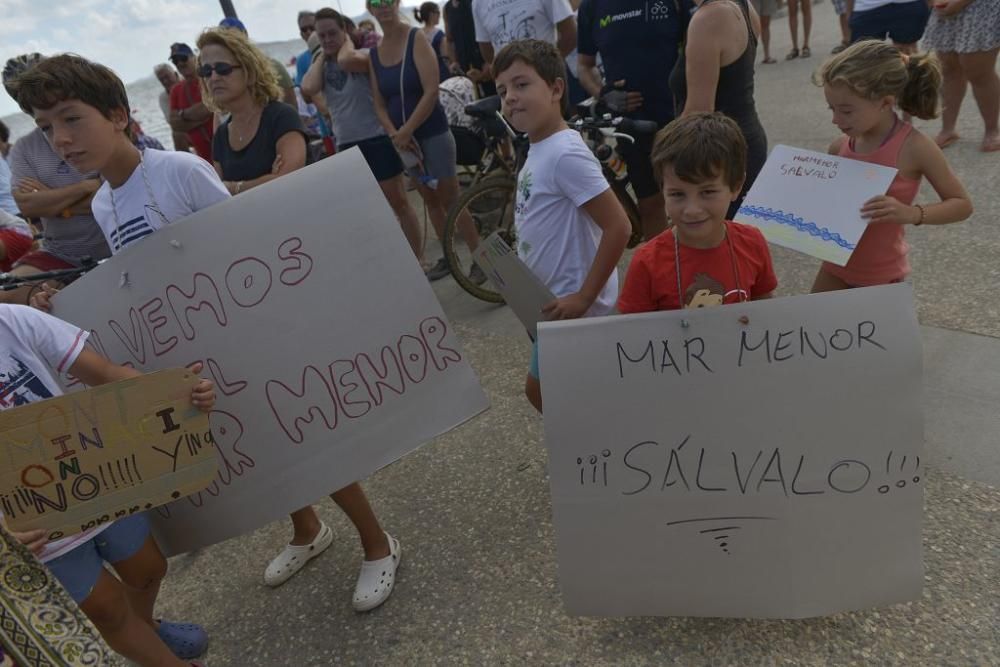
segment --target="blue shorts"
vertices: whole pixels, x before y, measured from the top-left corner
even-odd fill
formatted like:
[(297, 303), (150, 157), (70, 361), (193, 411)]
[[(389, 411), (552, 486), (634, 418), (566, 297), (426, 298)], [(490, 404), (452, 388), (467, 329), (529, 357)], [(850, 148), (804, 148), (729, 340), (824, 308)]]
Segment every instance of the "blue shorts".
[(105, 562), (112, 564), (126, 560), (136, 554), (141, 548), (150, 534), (150, 524), (144, 512), (117, 521), (90, 540), (78, 546), (71, 551), (44, 564), (60, 582), (77, 604), (82, 603), (90, 594), (97, 582)]
[(382, 135), (356, 142), (343, 144), (338, 146), (338, 152), (356, 146), (360, 149), (376, 180), (380, 182), (389, 180), (403, 173), (404, 169), (402, 161), (391, 140), (388, 136)]
[(531, 359), (529, 373), (535, 380), (540, 380), (539, 359), (539, 349), (538, 342), (537, 340), (533, 342)]
[(888, 38), (897, 44), (913, 44), (921, 39), (930, 16), (930, 8), (924, 0), (914, 0), (910, 2), (888, 4), (870, 10), (853, 13), (849, 20), (852, 43), (868, 39), (884, 40)]

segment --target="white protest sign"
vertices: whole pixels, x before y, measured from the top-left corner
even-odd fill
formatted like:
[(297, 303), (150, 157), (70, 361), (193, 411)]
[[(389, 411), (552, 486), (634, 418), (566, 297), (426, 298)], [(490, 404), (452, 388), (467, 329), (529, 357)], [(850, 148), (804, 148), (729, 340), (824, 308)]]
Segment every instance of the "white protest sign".
[(480, 244), (473, 254), (474, 259), (534, 339), (538, 322), (543, 320), (541, 311), (543, 306), (553, 301), (556, 297), (547, 287), (516, 254), (514, 250), (502, 239), (497, 231)]
[(207, 490), (154, 511), (156, 533), (168, 554), (179, 553), (245, 533), (365, 477), (485, 409), (489, 404), (387, 203), (359, 151), (352, 149), (190, 216), (133, 245), (64, 290), (56, 299), (54, 314), (93, 332), (89, 342), (112, 360), (148, 370), (205, 361), (204, 375), (217, 383), (218, 403), (209, 418), (219, 458), (219, 477)]
[(872, 197), (885, 194), (897, 172), (894, 168), (777, 144), (754, 182), (735, 217), (737, 221), (756, 226), (761, 229), (768, 241), (842, 266), (846, 265), (867, 225), (860, 213), (863, 204)]
[(576, 614), (800, 618), (919, 599), (923, 579), (921, 536), (924, 467), (920, 341), (910, 285), (892, 285), (702, 309), (544, 323), (539, 326), (541, 378), (560, 581), (567, 609)]

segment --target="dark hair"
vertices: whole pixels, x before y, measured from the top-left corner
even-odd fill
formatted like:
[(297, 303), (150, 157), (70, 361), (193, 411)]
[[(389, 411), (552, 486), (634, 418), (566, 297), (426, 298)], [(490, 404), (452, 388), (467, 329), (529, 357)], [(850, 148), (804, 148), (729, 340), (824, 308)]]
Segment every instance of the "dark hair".
[(562, 108), (566, 108), (568, 91), (565, 61), (555, 46), (549, 42), (533, 39), (513, 41), (503, 47), (495, 57), (493, 65), (494, 78), (511, 67), (514, 63), (519, 61), (535, 70), (544, 81), (551, 86), (560, 78), (564, 83), (564, 90), (562, 100)]
[(8, 142), (10, 137), (10, 133), (9, 129), (6, 124), (0, 121), (0, 141), (4, 142), (4, 143)]
[(873, 100), (886, 96), (894, 96), (898, 107), (905, 112), (922, 119), (929, 119), (937, 116), (942, 77), (940, 62), (936, 56), (930, 53), (909, 55), (902, 54), (892, 45), (874, 40), (864, 40), (853, 45), (826, 61), (813, 77), (814, 83), (820, 86), (841, 84), (845, 86), (862, 98)]
[(681, 180), (695, 184), (711, 180), (721, 175), (726, 184), (734, 191), (739, 189), (746, 175), (747, 146), (742, 131), (733, 120), (719, 112), (707, 113), (696, 113), (673, 121), (657, 133), (650, 159), (656, 180), (662, 186), (664, 168), (670, 165)]
[(361, 44), (361, 38), (355, 34), (356, 27), (351, 19), (328, 7), (323, 7), (315, 13), (315, 18), (317, 22), (320, 20), (331, 20), (335, 21), (340, 29), (347, 33), (348, 38), (351, 40), (355, 48), (360, 48)]
[(42, 60), (17, 79), (17, 101), (24, 112), (31, 115), (37, 110), (50, 109), (59, 102), (74, 99), (95, 108), (106, 118), (110, 119), (112, 111), (123, 108), (128, 115), (130, 107), (124, 84), (118, 76), (108, 67), (73, 54), (63, 54)]
[(426, 23), (434, 13), (440, 14), (440, 8), (437, 3), (428, 1), (421, 4), (419, 8), (414, 9), (414, 15), (417, 21), (421, 23)]

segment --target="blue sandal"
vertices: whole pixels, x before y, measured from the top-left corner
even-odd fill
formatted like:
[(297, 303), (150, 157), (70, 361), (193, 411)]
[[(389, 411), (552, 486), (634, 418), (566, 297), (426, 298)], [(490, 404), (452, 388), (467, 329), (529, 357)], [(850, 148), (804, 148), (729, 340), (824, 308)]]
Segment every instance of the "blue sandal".
[(204, 653), (208, 644), (208, 636), (206, 632), (200, 625), (168, 622), (160, 620), (157, 632), (158, 636), (179, 659), (186, 660), (196, 658)]

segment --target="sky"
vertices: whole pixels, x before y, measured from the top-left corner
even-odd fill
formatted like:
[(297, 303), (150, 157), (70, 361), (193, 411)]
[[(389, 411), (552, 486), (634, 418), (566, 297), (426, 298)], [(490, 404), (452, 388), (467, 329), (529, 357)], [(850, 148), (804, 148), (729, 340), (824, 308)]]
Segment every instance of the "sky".
[[(185, 42), (193, 46), (200, 31), (205, 27), (217, 24), (223, 15), (218, 0), (0, 0), (0, 67), (10, 57), (29, 52), (38, 52), (47, 55), (70, 51), (109, 66), (127, 83), (150, 76), (155, 65), (167, 60), (171, 43)], [(238, 15), (246, 25), (252, 39), (261, 42), (283, 41), (298, 37), (296, 18), (300, 10), (331, 6), (351, 16), (363, 13), (365, 0), (232, 0)], [(17, 111), (16, 103), (0, 90), (0, 117)]]

